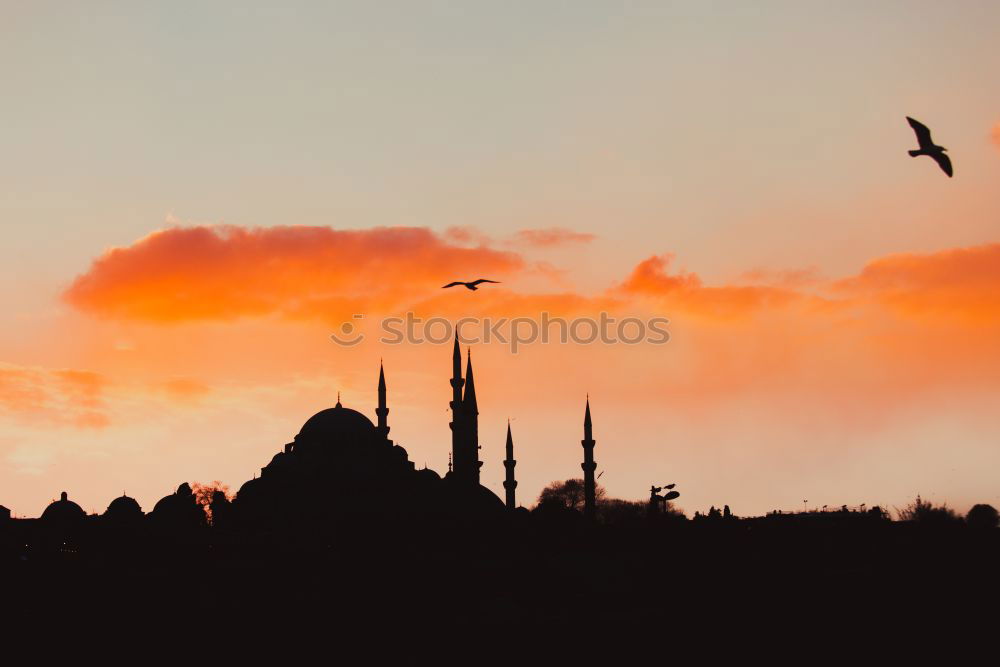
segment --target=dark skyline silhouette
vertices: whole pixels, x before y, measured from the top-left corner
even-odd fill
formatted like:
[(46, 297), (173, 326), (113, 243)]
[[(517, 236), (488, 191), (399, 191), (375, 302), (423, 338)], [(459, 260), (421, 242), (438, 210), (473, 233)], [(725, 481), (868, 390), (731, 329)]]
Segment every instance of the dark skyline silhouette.
[(658, 628), (673, 620), (662, 599), (696, 617), (718, 612), (718, 603), (791, 606), (815, 614), (848, 611), (853, 603), (878, 597), (883, 609), (904, 610), (913, 598), (954, 605), (961, 591), (992, 577), (984, 590), (996, 591), (995, 563), (1000, 551), (998, 513), (989, 505), (976, 505), (966, 518), (918, 498), (893, 520), (883, 507), (840, 508), (740, 517), (727, 505), (688, 517), (675, 506), (677, 482), (651, 486), (648, 502), (611, 498), (596, 481), (595, 426), (588, 395), (584, 400), (581, 477), (548, 484), (531, 511), (517, 504), (513, 432), (508, 423), (504, 462), (506, 503), (479, 482), (478, 405), (471, 353), (467, 353), (464, 376), (457, 338), (452, 350), (451, 465), (444, 476), (410, 461), (406, 450), (389, 439), (389, 379), (379, 363), (376, 423), (340, 402), (313, 415), (255, 476), (230, 497), (225, 486), (182, 483), (147, 513), (125, 493), (111, 501), (103, 514), (89, 516), (64, 492), (36, 519), (12, 519), (0, 512), (0, 570), (12, 584), (5, 589), (7, 603), (28, 614), (53, 606), (77, 616), (126, 609), (138, 618), (184, 614), (193, 600), (210, 599), (212, 612), (224, 623), (277, 623), (294, 613), (346, 629), (384, 627), (387, 607), (410, 628), (435, 629), (578, 627), (583, 618), (602, 627)]

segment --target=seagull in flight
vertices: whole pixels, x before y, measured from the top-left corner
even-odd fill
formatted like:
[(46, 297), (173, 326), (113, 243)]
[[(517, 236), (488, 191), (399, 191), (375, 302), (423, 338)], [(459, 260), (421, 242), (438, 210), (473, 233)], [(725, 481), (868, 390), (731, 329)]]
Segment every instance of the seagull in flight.
[(953, 168), (949, 156), (944, 152), (948, 149), (933, 143), (930, 130), (922, 123), (912, 118), (907, 116), (906, 119), (914, 131), (919, 144), (919, 149), (907, 151), (911, 157), (926, 155), (932, 158), (949, 177), (953, 177)]
[(448, 288), (460, 285), (464, 286), (468, 289), (473, 291), (478, 290), (478, 285), (485, 283), (492, 283), (499, 284), (499, 281), (496, 281), (484, 279), (478, 279), (478, 280), (470, 282), (455, 281), (442, 287), (442, 289)]

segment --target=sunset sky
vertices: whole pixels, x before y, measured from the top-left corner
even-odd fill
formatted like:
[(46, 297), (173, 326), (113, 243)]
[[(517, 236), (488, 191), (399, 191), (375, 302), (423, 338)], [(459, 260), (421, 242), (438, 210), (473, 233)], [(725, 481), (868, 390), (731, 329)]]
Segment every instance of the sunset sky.
[[(447, 468), (450, 344), (379, 344), (377, 321), (411, 311), (422, 317), (655, 317), (669, 318), (670, 343), (632, 345), (473, 345), (485, 485), (500, 493), (505, 424), (512, 419), (521, 503), (530, 507), (546, 482), (580, 476), (583, 406), (590, 392), (598, 470), (610, 496), (644, 498), (651, 484), (677, 482), (687, 514), (728, 503), (737, 514), (838, 504), (901, 506), (918, 494), (959, 509), (1000, 500), (1000, 2), (397, 2), (243, 2), (7, 3), (0, 11), (0, 501), (17, 515), (36, 516), (64, 489), (88, 511), (100, 512), (124, 490), (147, 509), (182, 482), (223, 481), (235, 490), (264, 466), (312, 414), (341, 400), (373, 418), (379, 359), (386, 364), (392, 437), (420, 467)], [(924, 121), (955, 161), (951, 180), (930, 159), (906, 156), (915, 143), (905, 115)], [(348, 320), (359, 324), (365, 342), (342, 348), (329, 339)], [(475, 292), (439, 286), (481, 277), (503, 281)]]

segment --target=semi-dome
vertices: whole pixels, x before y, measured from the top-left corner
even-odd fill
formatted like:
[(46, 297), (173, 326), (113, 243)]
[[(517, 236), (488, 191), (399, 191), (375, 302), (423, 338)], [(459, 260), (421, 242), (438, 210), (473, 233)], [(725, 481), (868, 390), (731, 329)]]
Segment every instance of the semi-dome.
[(41, 517), (44, 520), (57, 521), (71, 521), (84, 518), (86, 514), (82, 508), (74, 502), (68, 499), (68, 495), (65, 491), (61, 493), (60, 500), (52, 502), (44, 511)]
[(295, 440), (361, 440), (371, 438), (375, 433), (376, 427), (368, 418), (361, 413), (344, 407), (338, 402), (336, 406), (317, 413), (304, 424)]

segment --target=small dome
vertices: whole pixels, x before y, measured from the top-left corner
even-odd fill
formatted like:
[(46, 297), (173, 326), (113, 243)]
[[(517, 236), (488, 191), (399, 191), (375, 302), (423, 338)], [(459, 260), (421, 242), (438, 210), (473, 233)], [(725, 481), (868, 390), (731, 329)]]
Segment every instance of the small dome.
[(336, 407), (324, 410), (311, 417), (303, 426), (295, 440), (364, 440), (372, 437), (376, 431), (375, 426), (369, 419), (359, 412), (341, 406), (339, 402)]
[(488, 488), (479, 484), (469, 485), (460, 481), (455, 476), (445, 476), (444, 481), (450, 495), (453, 508), (463, 513), (488, 512), (504, 511), (506, 507), (503, 501)]
[(123, 494), (122, 496), (114, 499), (107, 508), (104, 514), (105, 517), (120, 519), (128, 519), (142, 517), (143, 513), (141, 507), (136, 500)]
[(251, 494), (262, 485), (259, 483), (261, 482), (260, 478), (254, 477), (254, 478), (245, 482), (240, 488), (237, 493), (237, 498)]
[(52, 502), (44, 511), (41, 517), (43, 520), (54, 521), (72, 521), (84, 518), (86, 514), (82, 508), (74, 502), (68, 499), (68, 495), (65, 491), (61, 493), (60, 500)]
[(436, 482), (441, 481), (441, 477), (433, 470), (425, 467), (416, 471), (419, 479), (427, 481)]
[(198, 506), (193, 493), (188, 483), (182, 483), (175, 493), (164, 497), (155, 504), (153, 510), (153, 514), (162, 514), (168, 512), (183, 511), (192, 506)]

